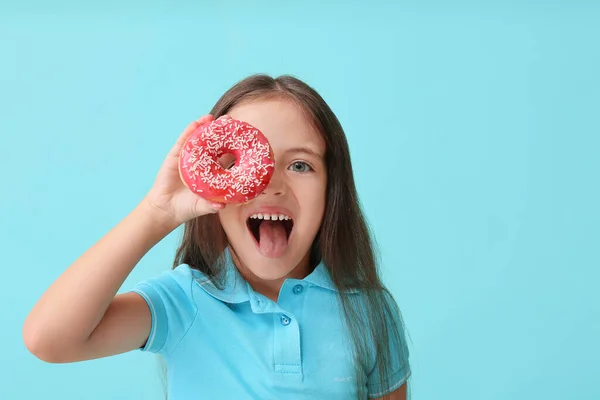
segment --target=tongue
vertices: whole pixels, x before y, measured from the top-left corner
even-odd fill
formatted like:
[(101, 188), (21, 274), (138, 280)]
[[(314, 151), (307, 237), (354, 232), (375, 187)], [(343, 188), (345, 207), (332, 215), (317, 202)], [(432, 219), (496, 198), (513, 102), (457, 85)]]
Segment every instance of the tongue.
[(259, 231), (259, 246), (262, 254), (268, 257), (280, 257), (284, 252), (287, 246), (287, 238), (285, 229), (282, 222), (275, 221), (264, 221), (260, 224)]

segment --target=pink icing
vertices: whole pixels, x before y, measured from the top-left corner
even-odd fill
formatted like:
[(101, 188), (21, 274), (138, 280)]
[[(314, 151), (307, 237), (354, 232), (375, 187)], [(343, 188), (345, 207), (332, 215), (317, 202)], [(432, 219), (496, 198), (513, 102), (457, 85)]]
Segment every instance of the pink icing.
[[(179, 161), (179, 169), (182, 180), (191, 191), (206, 199), (228, 203), (242, 203), (250, 201), (261, 193), (269, 183), (274, 171), (274, 162), (270, 145), (265, 136), (256, 128), (245, 122), (234, 119), (228, 116), (224, 116), (205, 125), (200, 126), (191, 134), (181, 151)], [(232, 153), (236, 158), (235, 164), (230, 169), (224, 169), (218, 161), (219, 157), (227, 153)]]

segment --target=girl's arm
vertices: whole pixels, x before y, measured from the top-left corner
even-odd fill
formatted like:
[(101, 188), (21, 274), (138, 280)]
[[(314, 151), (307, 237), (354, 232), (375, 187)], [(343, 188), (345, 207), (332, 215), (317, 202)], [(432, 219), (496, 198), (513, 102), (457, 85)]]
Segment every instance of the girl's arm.
[(23, 335), (26, 347), (40, 359), (50, 362), (69, 362), (101, 357), (124, 352), (142, 346), (150, 331), (150, 312), (142, 297), (131, 293), (115, 296), (119, 288), (135, 266), (146, 253), (175, 227), (155, 211), (148, 200), (144, 199), (130, 214), (77, 260), (54, 282), (35, 305), (26, 320), (23, 329)]
[(386, 396), (379, 398), (373, 400), (406, 400), (407, 398), (407, 383), (404, 383), (402, 386)]
[(152, 189), (140, 204), (123, 220), (72, 264), (49, 288), (37, 302), (26, 319), (23, 328), (23, 337), (26, 347), (37, 357), (48, 362), (72, 362), (118, 354), (141, 347), (147, 339), (151, 328), (151, 315), (147, 304), (141, 296), (135, 293), (116, 294), (129, 274), (144, 255), (158, 242), (183, 222), (202, 215), (216, 212), (223, 205), (210, 204), (189, 191), (180, 180), (178, 169), (178, 154), (188, 135), (201, 124), (211, 120), (212, 116), (205, 116), (186, 128), (162, 165)]

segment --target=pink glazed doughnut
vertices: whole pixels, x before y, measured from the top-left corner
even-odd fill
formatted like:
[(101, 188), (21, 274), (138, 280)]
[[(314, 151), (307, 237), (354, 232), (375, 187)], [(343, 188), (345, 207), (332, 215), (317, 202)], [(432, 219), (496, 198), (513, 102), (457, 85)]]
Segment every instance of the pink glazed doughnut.
[[(270, 145), (263, 133), (248, 123), (227, 116), (223, 116), (199, 127), (189, 136), (181, 151), (179, 159), (179, 173), (182, 181), (192, 192), (212, 202), (229, 203), (245, 203), (257, 197), (268, 185), (274, 172), (274, 156)], [(219, 162), (219, 158), (226, 154), (232, 154), (235, 158), (235, 164), (226, 170)]]

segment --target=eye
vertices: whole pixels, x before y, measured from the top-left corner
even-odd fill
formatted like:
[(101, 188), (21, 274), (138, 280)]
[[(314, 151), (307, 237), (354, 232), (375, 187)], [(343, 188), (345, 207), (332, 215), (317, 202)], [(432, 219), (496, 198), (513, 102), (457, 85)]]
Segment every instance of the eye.
[(313, 168), (307, 163), (303, 161), (295, 161), (287, 168), (295, 172), (303, 173), (308, 172), (313, 170)]

